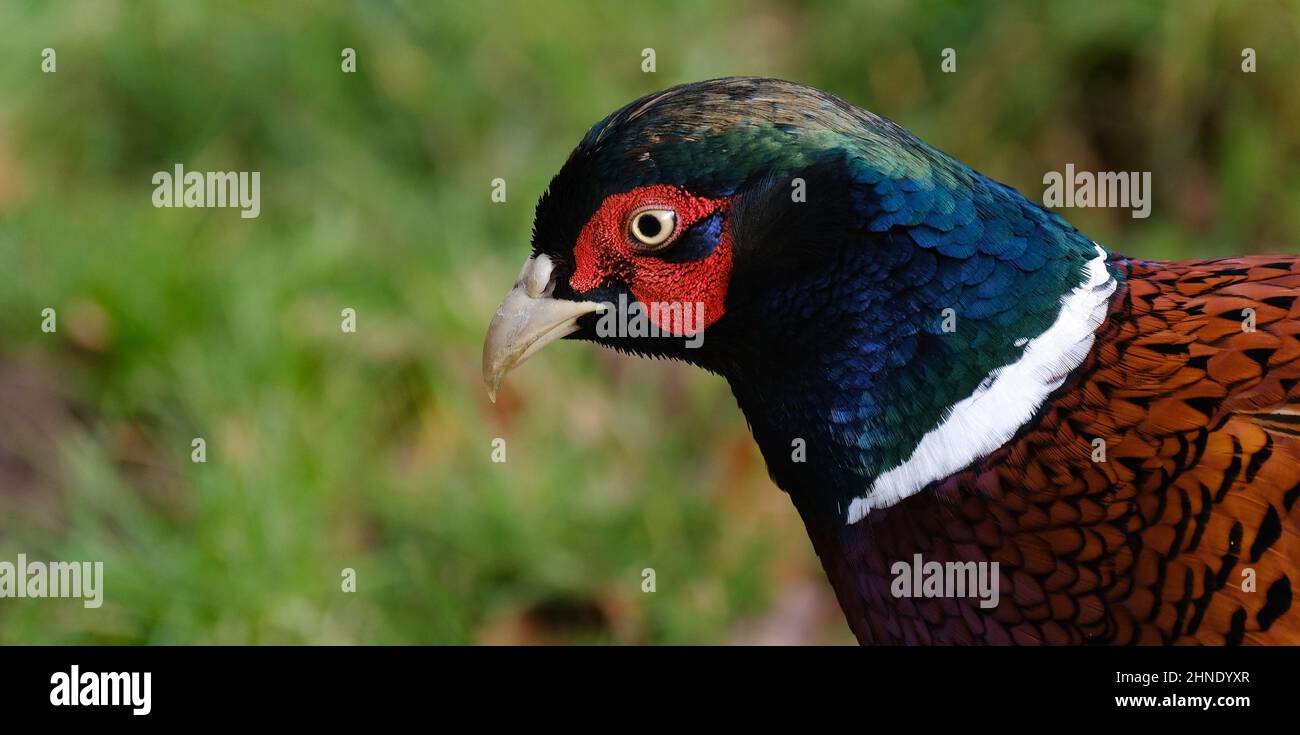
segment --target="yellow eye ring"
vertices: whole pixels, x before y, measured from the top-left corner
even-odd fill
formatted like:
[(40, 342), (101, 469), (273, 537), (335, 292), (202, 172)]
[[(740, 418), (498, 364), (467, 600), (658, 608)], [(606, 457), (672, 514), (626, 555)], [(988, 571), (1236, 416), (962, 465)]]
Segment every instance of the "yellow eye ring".
[(672, 239), (675, 234), (678, 223), (675, 211), (661, 206), (648, 206), (634, 211), (629, 219), (628, 230), (629, 238), (634, 247), (643, 250), (654, 250), (666, 246)]

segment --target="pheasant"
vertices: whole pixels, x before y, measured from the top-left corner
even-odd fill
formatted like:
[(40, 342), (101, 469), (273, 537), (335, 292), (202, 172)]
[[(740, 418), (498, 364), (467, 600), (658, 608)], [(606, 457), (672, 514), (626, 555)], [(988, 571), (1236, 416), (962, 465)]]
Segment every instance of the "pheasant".
[[(818, 89), (773, 79), (727, 78), (680, 86), (635, 100), (593, 126), (537, 203), (531, 256), (489, 326), (482, 359), (492, 397), (504, 374), (557, 338), (589, 340), (628, 353), (684, 360), (726, 379), (776, 483), (794, 502), (853, 633), (863, 644), (1300, 644), (1300, 613), (1293, 603), (1300, 572), (1300, 258), (1262, 255), (1169, 263), (1126, 257), (1095, 243), (1059, 216), (924, 143), (896, 124)], [(962, 593), (962, 574), (990, 574), (992, 597)], [(640, 318), (655, 329), (633, 332), (609, 326)]]

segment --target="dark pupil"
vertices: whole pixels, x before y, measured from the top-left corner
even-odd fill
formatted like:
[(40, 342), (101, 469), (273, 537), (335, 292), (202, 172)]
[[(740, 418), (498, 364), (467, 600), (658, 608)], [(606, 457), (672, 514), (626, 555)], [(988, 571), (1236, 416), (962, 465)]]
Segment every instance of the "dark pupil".
[(639, 217), (638, 227), (643, 236), (647, 238), (652, 239), (658, 236), (661, 230), (661, 224), (659, 219), (649, 214), (645, 214)]

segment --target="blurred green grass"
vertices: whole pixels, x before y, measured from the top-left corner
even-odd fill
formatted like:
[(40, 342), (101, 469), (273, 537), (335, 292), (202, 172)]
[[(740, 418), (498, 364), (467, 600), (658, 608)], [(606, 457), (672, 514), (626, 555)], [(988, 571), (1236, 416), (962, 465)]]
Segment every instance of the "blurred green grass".
[[(791, 506), (771, 484), (724, 383), (691, 369), (606, 354), (587, 344), (556, 345), (517, 373), (494, 408), (478, 382), (480, 338), (525, 253), (535, 199), (587, 127), (630, 98), (677, 83), (733, 74), (777, 76), (819, 86), (893, 119), (983, 172), (1037, 197), (1045, 170), (1150, 170), (1156, 190), (1153, 218), (1133, 221), (1121, 210), (1071, 210), (1064, 214), (1100, 242), (1134, 256), (1177, 258), (1295, 249), (1300, 239), (1299, 11), (1294, 3), (661, 2), (642, 4), (559, 2), (174, 3), (94, 1), (6, 4), (0, 11), (0, 488), (0, 555), (105, 561), (105, 606), (85, 611), (77, 601), (0, 600), (0, 643), (352, 643), (848, 641), (848, 636)], [(181, 162), (190, 170), (261, 170), (262, 216), (243, 221), (234, 210), (153, 209), (151, 175)], [(341, 48), (357, 49), (358, 73), (340, 73)], [(40, 311), (58, 309), (58, 333), (40, 333)], [(1259, 72), (1240, 72), (1241, 48), (1257, 49)], [(958, 73), (939, 73), (940, 52), (957, 49)], [(209, 461), (190, 463), (190, 440), (205, 437)], [(339, 331), (342, 308), (357, 309), (358, 333)], [(42, 48), (57, 49), (58, 72), (40, 73)], [(508, 202), (491, 203), (489, 181), (507, 179)], [(492, 438), (508, 440), (508, 462), (490, 461)], [(357, 570), (357, 593), (340, 592), (341, 569)], [(656, 49), (657, 73), (640, 72), (644, 47)], [(641, 592), (641, 569), (656, 569), (657, 592)]]

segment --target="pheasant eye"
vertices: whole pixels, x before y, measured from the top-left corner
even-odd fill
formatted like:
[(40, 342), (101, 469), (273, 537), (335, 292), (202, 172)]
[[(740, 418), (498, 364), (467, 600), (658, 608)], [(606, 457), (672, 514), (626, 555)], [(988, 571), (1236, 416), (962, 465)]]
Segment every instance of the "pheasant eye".
[(677, 219), (676, 214), (672, 209), (656, 208), (644, 208), (633, 213), (629, 225), (630, 235), (634, 245), (638, 246), (642, 249), (656, 249), (667, 244), (673, 236), (677, 226)]

